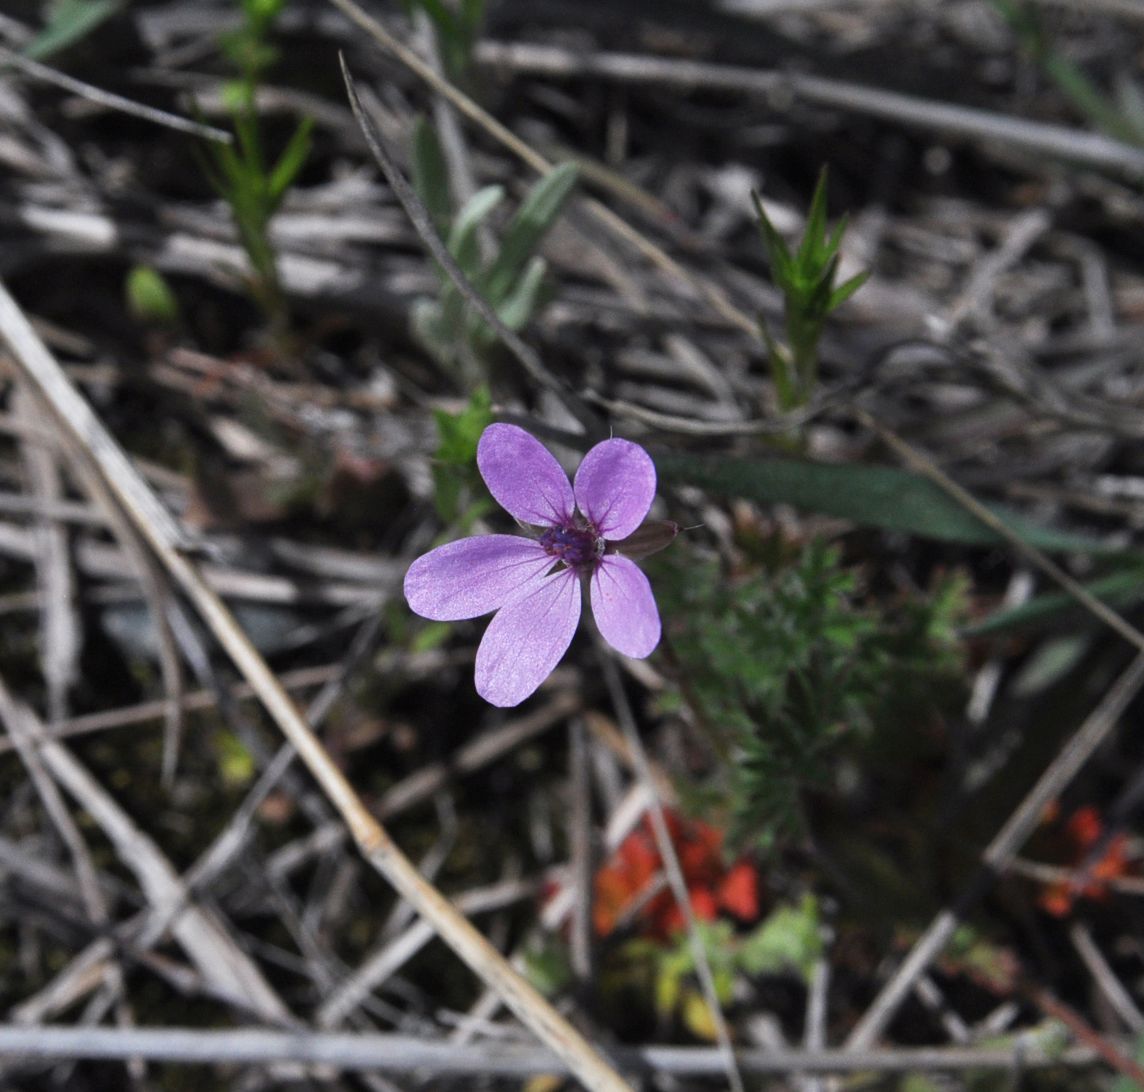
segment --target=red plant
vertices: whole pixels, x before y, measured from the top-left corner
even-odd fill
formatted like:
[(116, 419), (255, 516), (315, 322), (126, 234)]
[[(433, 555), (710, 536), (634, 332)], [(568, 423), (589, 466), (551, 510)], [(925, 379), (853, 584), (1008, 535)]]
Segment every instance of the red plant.
[(1084, 868), (1048, 885), (1038, 899), (1039, 905), (1049, 913), (1057, 917), (1066, 917), (1071, 911), (1075, 900), (1081, 897), (1100, 901), (1107, 897), (1109, 880), (1127, 874), (1130, 870), (1127, 834), (1120, 832), (1108, 840), (1100, 856), (1089, 865), (1084, 866), (1091, 851), (1103, 837), (1104, 827), (1099, 811), (1094, 806), (1085, 806), (1076, 810), (1070, 817), (1064, 829), (1071, 851), (1070, 865), (1073, 869)]
[[(627, 837), (608, 863), (598, 871), (595, 880), (594, 926), (599, 936), (607, 936), (629, 917), (643, 936), (663, 942), (685, 926), (684, 914), (662, 880), (662, 861), (648, 817), (639, 828)], [(756, 920), (759, 914), (758, 875), (755, 865), (744, 859), (727, 868), (722, 858), (722, 832), (700, 821), (685, 819), (672, 810), (664, 814), (690, 898), (692, 912), (698, 920), (713, 921), (722, 910), (746, 923)]]

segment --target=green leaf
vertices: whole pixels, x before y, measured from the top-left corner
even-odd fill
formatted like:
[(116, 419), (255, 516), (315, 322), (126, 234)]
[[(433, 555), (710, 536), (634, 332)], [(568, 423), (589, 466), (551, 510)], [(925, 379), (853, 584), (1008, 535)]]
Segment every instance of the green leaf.
[[(962, 632), (967, 636), (987, 636), (1076, 617), (1081, 617), (1085, 612), (1073, 597), (1063, 592), (1052, 592), (1040, 595), (1019, 606), (997, 610), (982, 620), (963, 628)], [(1085, 583), (1084, 589), (1103, 602), (1117, 609), (1126, 608), (1144, 599), (1144, 568), (1136, 565)]]
[(756, 210), (758, 225), (772, 270), (772, 277), (778, 285), (784, 283), (792, 263), (792, 257), (784, 240), (774, 227), (766, 213), (759, 194), (753, 190), (751, 196)]
[(820, 171), (810, 206), (802, 242), (798, 252), (799, 264), (805, 269), (820, 265), (822, 241), (826, 238), (826, 207), (827, 171), (825, 165)]
[(125, 284), (128, 307), (132, 314), (145, 321), (169, 324), (176, 322), (179, 317), (178, 303), (165, 278), (156, 269), (146, 266), (136, 266), (130, 270)]
[(459, 254), (466, 245), (466, 238), (474, 236), (476, 229), (504, 197), (504, 188), (496, 184), (481, 189), (470, 198), (458, 214), (447, 241), (448, 248), (466, 273), (472, 276), (475, 271), (468, 268), (460, 261)]
[(825, 253), (831, 256), (836, 254), (840, 247), (842, 239), (849, 224), (849, 216), (843, 213), (832, 232), (830, 238), (825, 245)]
[(491, 397), (488, 388), (481, 386), (474, 391), (467, 406), (459, 414), (450, 414), (440, 409), (434, 412), (439, 438), (435, 457), (442, 462), (454, 465), (472, 467), (475, 463), (479, 439), (486, 427), (492, 422)]
[(567, 163), (556, 167), (534, 185), (510, 222), (505, 232), (499, 252), (491, 263), (483, 280), (486, 296), (494, 307), (505, 298), (526, 264), (555, 222), (572, 194), (579, 174), (576, 164)]
[[(737, 496), (764, 504), (787, 503), (802, 509), (851, 520), (861, 525), (970, 545), (1002, 545), (1006, 540), (984, 525), (930, 480), (896, 468), (848, 464), (828, 464), (781, 458), (731, 458), (668, 453), (656, 459), (661, 478), (674, 483), (694, 485), (725, 496)], [(997, 505), (988, 508), (1028, 543), (1044, 550), (1124, 556), (1124, 551), (1087, 536), (1045, 529)]]
[(817, 901), (808, 893), (797, 907), (780, 907), (770, 914), (765, 921), (744, 940), (741, 951), (741, 964), (749, 974), (770, 974), (792, 969), (799, 971), (808, 980), (822, 951)]
[(223, 730), (216, 735), (216, 759), (221, 777), (226, 785), (231, 788), (245, 786), (255, 774), (255, 764), (245, 745), (232, 732)]
[(497, 314), (505, 325), (512, 330), (520, 330), (527, 324), (539, 304), (544, 286), (544, 281), (547, 265), (543, 258), (535, 257), (528, 264), (524, 272), (497, 307)]
[(428, 210), (435, 226), (442, 237), (447, 235), (452, 214), (452, 205), (448, 179), (448, 168), (435, 129), (424, 117), (419, 117), (414, 128), (412, 155), (412, 179), (415, 190)]
[(827, 311), (833, 311), (852, 296), (863, 286), (872, 274), (867, 270), (855, 275), (843, 284), (833, 290), (827, 303)]
[(43, 29), (22, 51), (27, 58), (41, 61), (85, 38), (119, 10), (123, 0), (62, 0), (51, 8), (51, 15), (48, 23)]
[(274, 167), (267, 183), (267, 190), (270, 210), (277, 208), (289, 187), (293, 183), (301, 169), (311, 149), (311, 134), (313, 127), (313, 119), (308, 117), (301, 121)]

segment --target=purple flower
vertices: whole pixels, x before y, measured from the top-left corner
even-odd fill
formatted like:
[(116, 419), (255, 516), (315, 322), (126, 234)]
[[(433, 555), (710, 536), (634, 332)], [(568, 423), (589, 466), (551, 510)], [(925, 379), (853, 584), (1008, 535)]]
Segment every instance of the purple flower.
[(498, 534), (466, 538), (437, 548), (415, 560), (404, 579), (405, 596), (413, 612), (433, 620), (465, 620), (496, 611), (476, 652), (475, 689), (485, 700), (499, 707), (515, 706), (531, 695), (555, 667), (572, 641), (581, 613), (581, 583), (587, 584), (594, 619), (604, 639), (619, 652), (639, 659), (651, 654), (662, 633), (657, 607), (647, 578), (630, 558), (614, 551), (614, 545), (638, 529), (653, 502), (657, 479), (651, 458), (639, 444), (614, 438), (594, 445), (581, 462), (572, 485), (553, 455), (527, 431), (509, 424), (492, 424), (482, 433), (477, 452), (478, 467), (493, 497), (517, 520), (540, 530), (537, 539)]

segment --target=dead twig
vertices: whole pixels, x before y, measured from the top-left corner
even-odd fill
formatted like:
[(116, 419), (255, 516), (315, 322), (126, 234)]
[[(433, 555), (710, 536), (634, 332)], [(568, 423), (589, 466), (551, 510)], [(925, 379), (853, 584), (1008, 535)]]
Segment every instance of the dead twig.
[[(536, 1074), (569, 1073), (566, 1062), (548, 1050), (504, 1041), (463, 1045), (392, 1034), (288, 1033), (260, 1030), (206, 1031), (183, 1028), (145, 1028), (133, 1029), (0, 1026), (0, 1054), (29, 1059), (51, 1060), (71, 1058), (120, 1059), (134, 1055), (150, 1060), (206, 1065), (288, 1063), (329, 1066), (341, 1070), (372, 1070), (395, 1073), (423, 1071), (447, 1075), (523, 1077)], [(1004, 1073), (1018, 1068), (1061, 1069), (1093, 1066), (1101, 1059), (1090, 1047), (1070, 1047), (1062, 1051), (1017, 1038), (1012, 1048), (909, 1048), (857, 1052), (748, 1049), (738, 1052), (743, 1071), (761, 1075), (944, 1072), (985, 1069)], [(625, 1068), (639, 1073), (718, 1077), (723, 1071), (722, 1052), (711, 1047), (654, 1047), (618, 1048), (615, 1053)]]

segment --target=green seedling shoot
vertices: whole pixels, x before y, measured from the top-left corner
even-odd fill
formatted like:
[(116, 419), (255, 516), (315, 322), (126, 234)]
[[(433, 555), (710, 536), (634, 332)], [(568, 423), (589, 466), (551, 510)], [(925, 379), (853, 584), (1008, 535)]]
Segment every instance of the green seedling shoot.
[(266, 70), (276, 61), (277, 53), (268, 40), (274, 22), (283, 8), (285, 0), (242, 0), (243, 26), (221, 38), (222, 49), (241, 74), (225, 90), (236, 138), (234, 146), (212, 143), (200, 158), (210, 183), (230, 207), (238, 235), (250, 263), (249, 290), (266, 317), (276, 338), (284, 336), (289, 326), (288, 311), (269, 230), (270, 223), (309, 155), (312, 120), (307, 118), (299, 124), (276, 160), (271, 162), (266, 155), (256, 103), (257, 89)]
[[(432, 127), (422, 120), (415, 133), (413, 153), (413, 184), (459, 267), (511, 330), (523, 329), (546, 300), (546, 262), (535, 253), (571, 198), (579, 173), (573, 164), (559, 165), (533, 185), (501, 234), (494, 255), (482, 260), (477, 231), (505, 197), (501, 186), (484, 187), (459, 210), (453, 212), (444, 158)], [(414, 333), (439, 361), (458, 372), (466, 388), (480, 381), (497, 339), (487, 325), (467, 308), (459, 292), (443, 271), (439, 271), (441, 289), (436, 299), (419, 300), (413, 311)]]
[(828, 316), (859, 289), (870, 274), (863, 272), (836, 286), (840, 244), (847, 225), (845, 216), (828, 235), (826, 216), (827, 171), (825, 167), (820, 174), (811, 203), (804, 235), (798, 248), (792, 252), (769, 220), (757, 193), (752, 193), (760, 230), (774, 280), (784, 297), (784, 341), (776, 340), (760, 317), (759, 323), (780, 407), (785, 412), (807, 405), (818, 382), (818, 345)]

